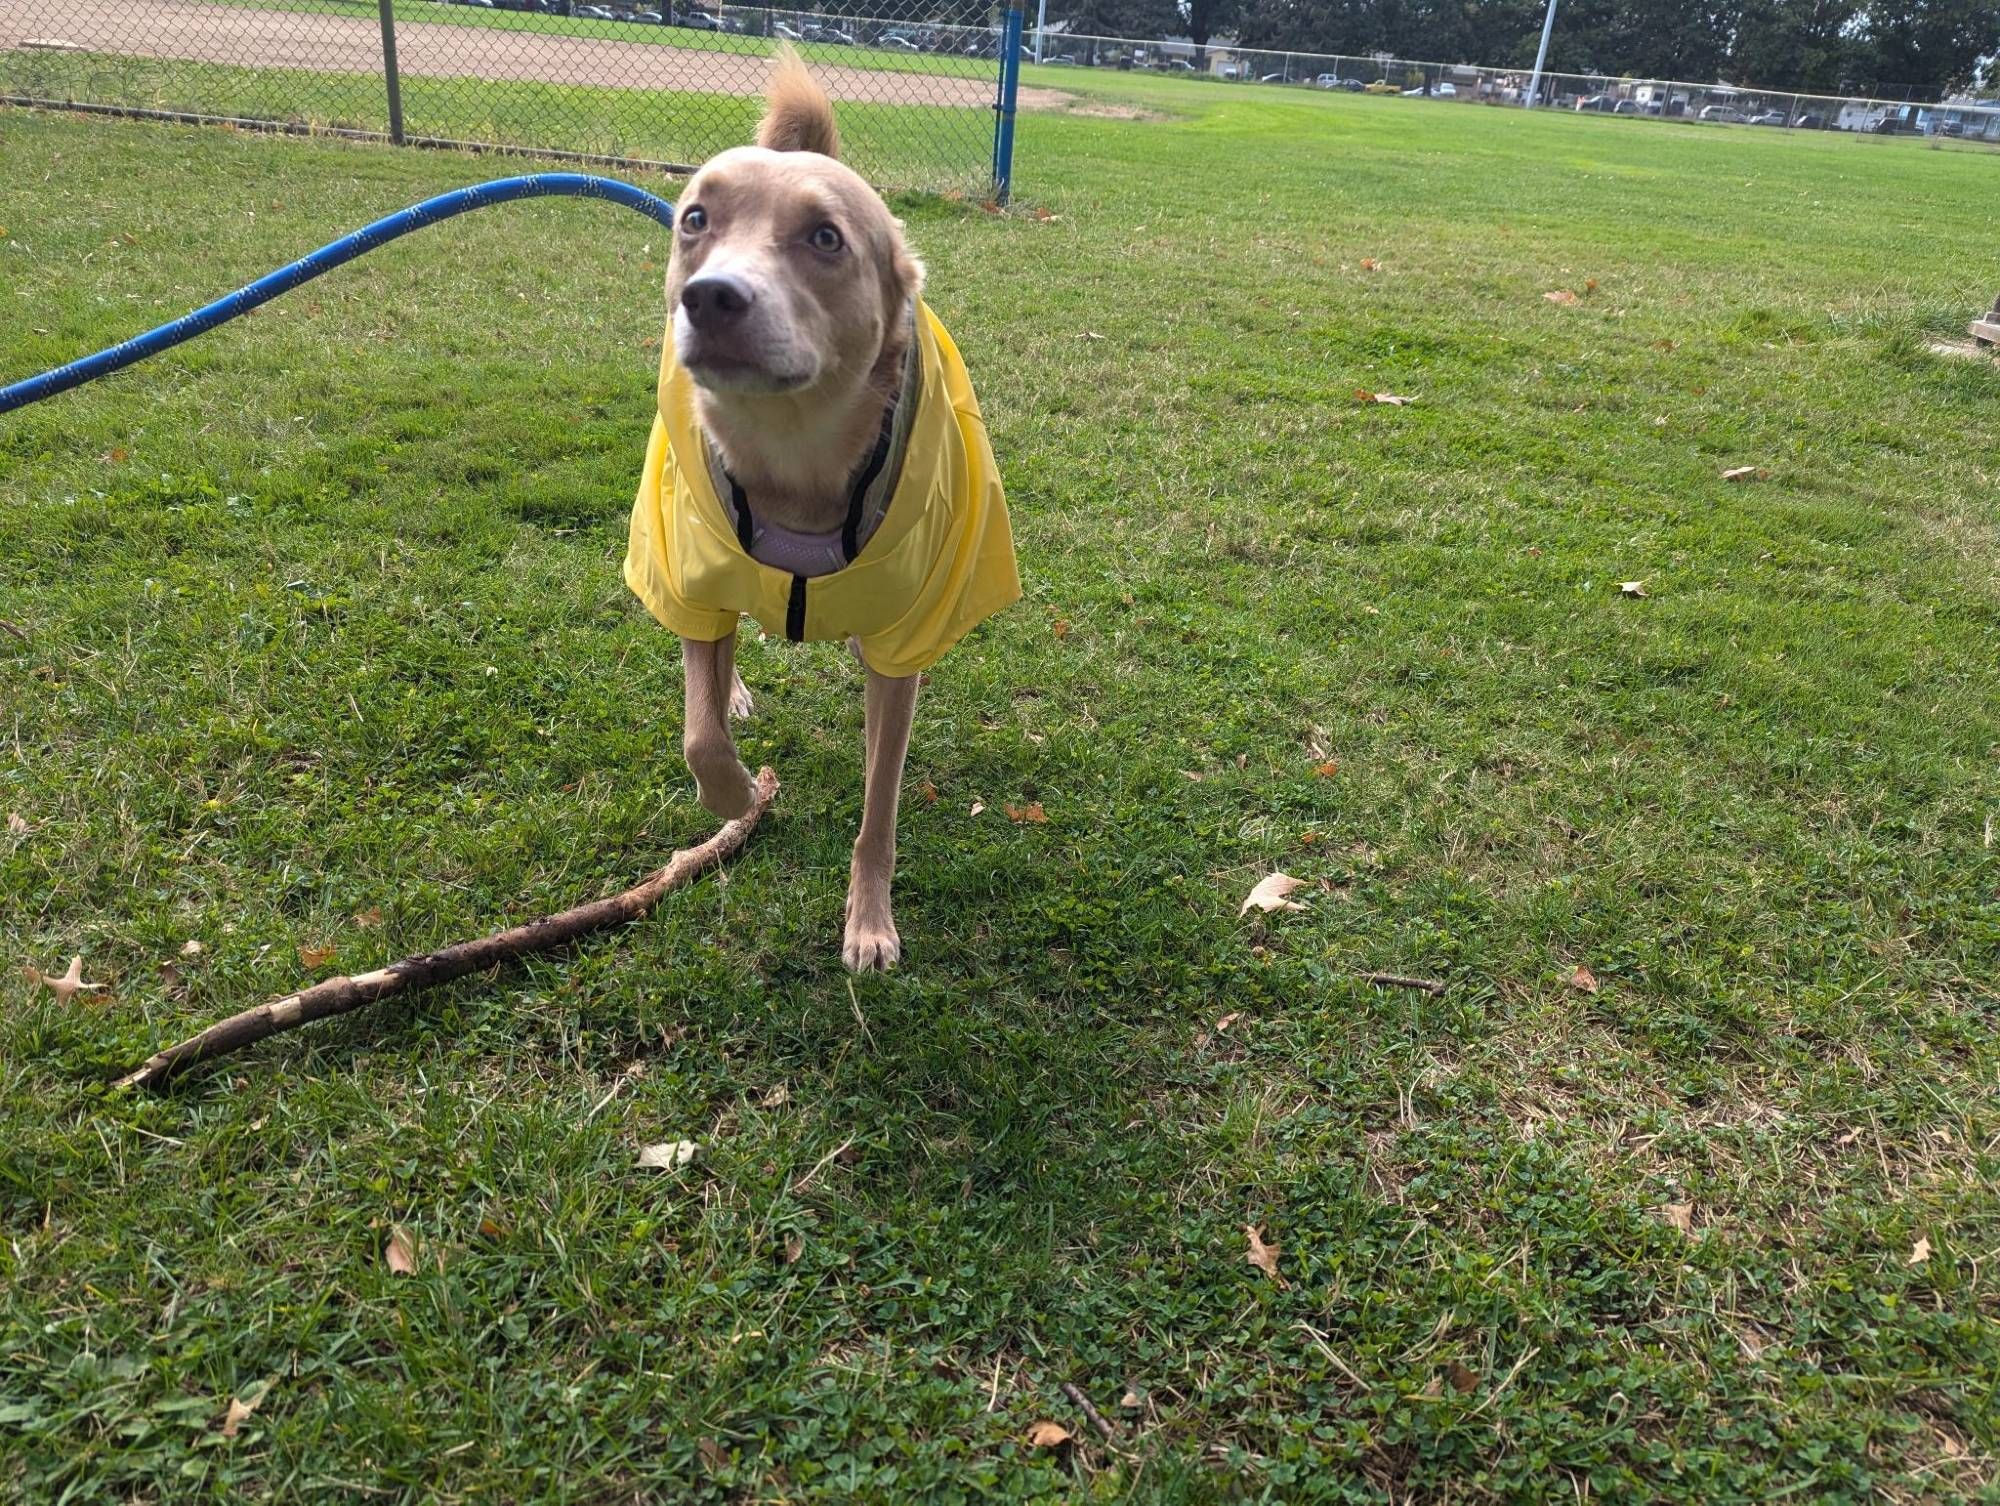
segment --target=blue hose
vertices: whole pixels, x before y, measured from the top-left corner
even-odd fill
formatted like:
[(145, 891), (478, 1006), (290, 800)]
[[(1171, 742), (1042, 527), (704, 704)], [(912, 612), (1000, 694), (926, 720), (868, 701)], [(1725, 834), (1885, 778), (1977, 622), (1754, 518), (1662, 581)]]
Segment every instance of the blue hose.
[(229, 295), (123, 343), (0, 389), (0, 416), (159, 353), (253, 309), (275, 297), (400, 236), (475, 208), (526, 198), (552, 195), (603, 198), (641, 212), (671, 229), (674, 206), (655, 195), (619, 180), (572, 173), (544, 173), (507, 178), (444, 193), (388, 216), (335, 241)]

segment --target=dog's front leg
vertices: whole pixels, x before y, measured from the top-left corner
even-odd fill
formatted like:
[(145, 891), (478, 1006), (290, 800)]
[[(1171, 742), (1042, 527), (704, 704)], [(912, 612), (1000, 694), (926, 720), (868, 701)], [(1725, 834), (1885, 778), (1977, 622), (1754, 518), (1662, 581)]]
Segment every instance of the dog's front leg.
[(919, 685), (917, 675), (893, 679), (868, 670), (865, 711), (865, 776), (863, 816), (853, 855), (846, 907), (843, 961), (855, 971), (893, 968), (900, 956), (900, 940), (892, 915), (891, 890), (896, 859), (896, 824), (900, 790)]
[(734, 670), (735, 638), (734, 633), (712, 643), (683, 637), (685, 693), (684, 756), (697, 782), (699, 800), (703, 807), (723, 819), (733, 819), (747, 812), (754, 796), (751, 777), (739, 758), (728, 727), (728, 716), (746, 714), (750, 700)]

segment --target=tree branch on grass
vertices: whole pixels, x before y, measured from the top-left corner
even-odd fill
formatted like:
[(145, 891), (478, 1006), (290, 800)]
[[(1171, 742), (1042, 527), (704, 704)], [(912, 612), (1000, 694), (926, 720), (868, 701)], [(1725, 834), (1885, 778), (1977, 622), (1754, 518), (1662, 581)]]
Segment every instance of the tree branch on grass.
[(776, 793), (779, 780), (768, 766), (758, 772), (751, 808), (696, 847), (677, 851), (664, 867), (623, 892), (481, 938), (453, 944), (437, 952), (407, 958), (371, 972), (331, 979), (240, 1013), (159, 1052), (114, 1084), (118, 1087), (156, 1086), (182, 1069), (243, 1048), (276, 1033), (351, 1011), (397, 994), (434, 986), (515, 958), (550, 950), (595, 931), (634, 920), (649, 912), (665, 894), (726, 861), (742, 848)]

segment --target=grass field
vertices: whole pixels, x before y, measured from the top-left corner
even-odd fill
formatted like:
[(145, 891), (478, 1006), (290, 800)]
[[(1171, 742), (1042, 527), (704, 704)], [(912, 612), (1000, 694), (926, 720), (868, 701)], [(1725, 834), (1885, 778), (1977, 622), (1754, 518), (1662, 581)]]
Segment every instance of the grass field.
[[(623, 935), (264, 1046), (149, 1098), (102, 1086), (158, 1043), (319, 973), (359, 968), (620, 887), (709, 827), (678, 758), (678, 660), (617, 577), (658, 352), (660, 233), (604, 204), (513, 205), (399, 243), (176, 353), (0, 421), (0, 698), (0, 959), (0, 1493), (24, 1500), (1960, 1501), (1996, 1489), (2000, 1128), (2000, 370), (1927, 352), (1993, 296), (1991, 156), (1898, 143), (1453, 109), (1408, 101), (1181, 90), (1166, 120), (1033, 119), (1020, 179), (1047, 218), (921, 198), (898, 203), (977, 380), (1010, 485), (1028, 598), (947, 659), (924, 692), (902, 829), (900, 973), (849, 980), (836, 956), (860, 746), (855, 672), (837, 649), (745, 645), (762, 708), (744, 742), (787, 783), (743, 858)], [(462, 158), (0, 112), (0, 370), (22, 375), (135, 332), (394, 206), (501, 169)], [(1304, 912), (1239, 919), (1242, 896), (1273, 868), (1307, 879)], [(101, 991), (63, 1002), (19, 973), (76, 955)], [(1370, 968), (1444, 979), (1441, 998), (1357, 983)], [(641, 1145), (698, 1140), (692, 1166), (640, 1170)], [(1281, 1249), (1275, 1282), (1246, 1261), (1246, 1224)], [(1119, 1435), (1100, 1439), (1063, 1385), (1092, 1397)], [(399, 1228), (419, 1269), (385, 1266)]]

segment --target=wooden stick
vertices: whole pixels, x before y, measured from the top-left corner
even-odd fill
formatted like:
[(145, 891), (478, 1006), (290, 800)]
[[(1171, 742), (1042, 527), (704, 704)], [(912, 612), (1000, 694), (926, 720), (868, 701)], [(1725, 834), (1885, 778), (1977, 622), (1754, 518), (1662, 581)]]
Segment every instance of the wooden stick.
[(396, 962), (371, 972), (331, 979), (242, 1012), (161, 1051), (115, 1083), (116, 1087), (155, 1086), (184, 1068), (248, 1046), (271, 1035), (353, 1010), (402, 992), (433, 986), (526, 955), (549, 950), (594, 931), (641, 917), (667, 893), (734, 855), (745, 843), (777, 792), (778, 778), (767, 766), (757, 774), (751, 808), (696, 847), (677, 851), (666, 865), (630, 889), (517, 927)]
[(1446, 984), (1439, 981), (1379, 972), (1363, 972), (1355, 975), (1359, 980), (1379, 986), (1407, 988), (1420, 991), (1436, 996), (1446, 993)]
[(1088, 1419), (1106, 1440), (1115, 1446), (1119, 1441), (1119, 1436), (1113, 1427), (1081, 1390), (1071, 1383), (1063, 1382), (1061, 1388), (1071, 1401), (1080, 1408)]

